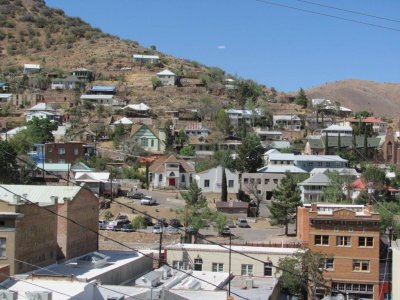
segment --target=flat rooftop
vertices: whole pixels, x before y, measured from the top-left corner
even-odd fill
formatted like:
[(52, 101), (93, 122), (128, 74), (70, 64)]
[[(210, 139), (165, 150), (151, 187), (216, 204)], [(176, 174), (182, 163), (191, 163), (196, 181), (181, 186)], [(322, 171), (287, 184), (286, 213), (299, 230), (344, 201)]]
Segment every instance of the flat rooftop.
[[(244, 298), (255, 300), (262, 300), (269, 299), (278, 283), (278, 278), (258, 278), (252, 277), (253, 283), (253, 288), (244, 288), (246, 285), (246, 279), (251, 279), (248, 277), (236, 276), (231, 282), (231, 291)], [(238, 298), (238, 295), (233, 297)]]

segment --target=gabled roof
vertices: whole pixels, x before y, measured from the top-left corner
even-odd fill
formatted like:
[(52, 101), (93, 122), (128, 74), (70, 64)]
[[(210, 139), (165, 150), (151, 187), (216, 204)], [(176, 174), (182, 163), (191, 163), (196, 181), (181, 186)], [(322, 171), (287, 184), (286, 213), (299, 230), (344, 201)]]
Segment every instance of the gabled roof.
[(53, 107), (49, 104), (44, 102), (40, 102), (42, 103), (39, 103), (32, 107), (26, 110), (29, 111), (54, 111)]
[(118, 124), (129, 125), (133, 124), (133, 123), (129, 118), (123, 117), (123, 118), (112, 123), (114, 124)]
[(170, 155), (169, 157), (162, 157), (154, 161), (149, 168), (150, 173), (164, 173), (165, 171), (165, 164), (168, 163), (178, 163), (183, 170), (183, 171), (187, 173), (195, 171), (194, 167), (186, 161), (181, 159), (177, 159), (174, 155)]
[(297, 185), (306, 186), (327, 186), (330, 182), (330, 180), (328, 176), (327, 176), (323, 173), (318, 173), (313, 176), (312, 176)]
[(125, 110), (128, 109), (139, 111), (146, 111), (150, 110), (150, 107), (143, 103), (139, 103), (141, 104), (130, 104), (122, 108), (123, 109)]
[(109, 181), (110, 173), (108, 172), (92, 172), (88, 171), (90, 172), (77, 172), (75, 175), (75, 179), (76, 181), (87, 182), (105, 182)]
[(363, 118), (363, 122), (368, 123), (378, 123), (385, 124), (387, 123), (382, 120), (373, 116), (369, 116), (371, 117), (368, 117), (364, 119)]
[(175, 76), (175, 74), (169, 70), (167, 69), (162, 71), (158, 73), (157, 72), (157, 76)]
[(131, 129), (131, 136), (133, 136), (143, 127), (145, 127), (150, 130), (150, 131), (155, 137), (159, 138), (158, 132), (149, 126), (145, 124), (134, 124)]
[(298, 166), (290, 165), (268, 165), (266, 166), (261, 168), (256, 171), (259, 173), (283, 173), (287, 172), (292, 173), (308, 173), (302, 169), (297, 167)]

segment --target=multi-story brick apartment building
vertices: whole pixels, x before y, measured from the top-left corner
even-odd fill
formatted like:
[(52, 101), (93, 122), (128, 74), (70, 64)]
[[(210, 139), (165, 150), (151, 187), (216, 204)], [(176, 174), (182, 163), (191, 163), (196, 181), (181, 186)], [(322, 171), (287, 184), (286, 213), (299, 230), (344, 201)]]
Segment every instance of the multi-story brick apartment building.
[[(59, 259), (67, 259), (98, 250), (98, 241), (97, 236), (99, 207), (97, 198), (88, 190), (78, 186), (48, 186), (26, 185), (1, 185), (6, 189), (1, 189), (0, 194), (0, 264), (10, 266), (10, 274), (23, 273), (36, 268), (35, 266), (45, 266), (54, 263)], [(69, 218), (91, 230), (86, 230), (61, 216)]]
[(324, 263), (325, 270), (324, 275), (332, 289), (332, 296), (340, 293), (353, 300), (366, 299), (379, 300), (379, 258), (380, 236), (379, 230), (380, 218), (379, 214), (374, 212), (371, 207), (365, 207), (361, 205), (315, 204), (299, 207), (297, 215), (297, 238), (312, 251), (330, 256)]
[(44, 145), (45, 151), (45, 163), (67, 163), (72, 164), (78, 159), (87, 157), (94, 153), (94, 145), (89, 145), (79, 142), (68, 142), (64, 143), (47, 143)]

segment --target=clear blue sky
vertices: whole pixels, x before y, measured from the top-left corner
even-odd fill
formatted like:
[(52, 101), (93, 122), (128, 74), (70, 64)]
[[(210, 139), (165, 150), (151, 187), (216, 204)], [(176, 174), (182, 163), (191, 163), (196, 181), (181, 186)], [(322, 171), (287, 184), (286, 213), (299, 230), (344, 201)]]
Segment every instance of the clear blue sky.
[[(196, 61), (211, 66), (217, 66), (240, 77), (253, 79), (260, 83), (284, 91), (294, 91), (301, 87), (308, 88), (327, 82), (346, 79), (365, 79), (383, 82), (399, 82), (400, 74), (399, 56), (400, 51), (400, 22), (391, 22), (324, 8), (292, 0), (269, 0), (276, 3), (287, 5), (395, 28), (399, 31), (391, 31), (348, 22), (265, 4), (254, 0), (67, 0), (46, 0), (47, 5), (63, 9), (70, 16), (78, 16), (93, 26), (101, 28), (104, 32), (137, 41), (143, 46), (156, 45), (158, 50), (171, 55)], [(333, 6), (388, 18), (400, 20), (400, 0), (309, 0), (318, 3)]]

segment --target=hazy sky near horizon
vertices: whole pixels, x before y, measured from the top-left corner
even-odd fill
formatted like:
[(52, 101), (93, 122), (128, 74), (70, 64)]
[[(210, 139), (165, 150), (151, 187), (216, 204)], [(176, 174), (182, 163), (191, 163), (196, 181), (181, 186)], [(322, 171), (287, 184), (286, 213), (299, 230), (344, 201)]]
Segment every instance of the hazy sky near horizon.
[[(301, 87), (308, 88), (327, 82), (346, 79), (364, 79), (382, 82), (399, 82), (400, 74), (400, 0), (308, 0), (317, 3), (396, 20), (392, 21), (373, 18), (313, 5), (296, 0), (116, 0), (46, 0), (47, 5), (62, 9), (70, 16), (76, 16), (108, 33), (127, 39), (137, 41), (144, 46), (156, 45), (159, 51), (178, 57), (197, 61), (210, 66), (217, 66), (229, 73), (240, 77), (253, 79), (262, 84), (284, 91), (294, 91)], [(378, 28), (268, 4), (271, 2), (374, 24), (394, 28), (399, 31)]]

